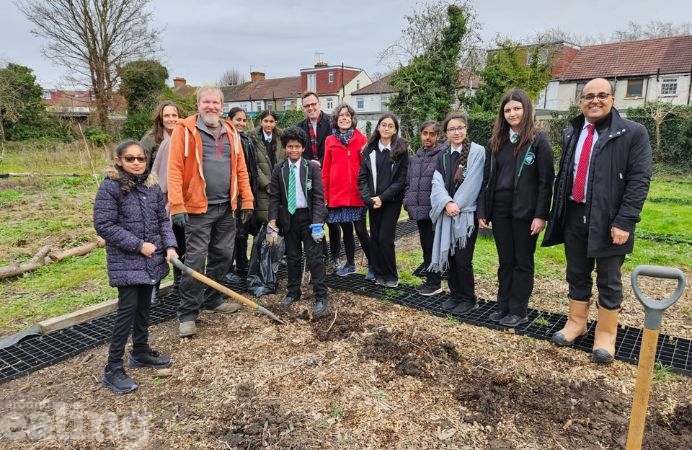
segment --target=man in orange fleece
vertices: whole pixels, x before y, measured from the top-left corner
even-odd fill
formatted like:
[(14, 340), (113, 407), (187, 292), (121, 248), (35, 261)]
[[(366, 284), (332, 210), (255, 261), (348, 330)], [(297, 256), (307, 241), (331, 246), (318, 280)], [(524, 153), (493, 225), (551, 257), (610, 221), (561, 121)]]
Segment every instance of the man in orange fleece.
[[(229, 121), (220, 119), (223, 109), (223, 93), (217, 86), (202, 86), (197, 93), (198, 113), (178, 122), (171, 136), (168, 169), (168, 196), (172, 221), (176, 225), (186, 227), (186, 249), (185, 262), (187, 266), (219, 282), (229, 270), (232, 259), (235, 234), (235, 215), (240, 214), (243, 221), (248, 220), (252, 213), (254, 199), (251, 190), (243, 151), (237, 131)], [(190, 337), (196, 333), (196, 318), (201, 308), (217, 312), (233, 313), (240, 308), (237, 304), (224, 302), (219, 293), (210, 288), (204, 289), (204, 284), (183, 273), (180, 286), (180, 304), (178, 310), (180, 337)], [(231, 208), (237, 204), (238, 194), (242, 200), (241, 211), (235, 211)]]

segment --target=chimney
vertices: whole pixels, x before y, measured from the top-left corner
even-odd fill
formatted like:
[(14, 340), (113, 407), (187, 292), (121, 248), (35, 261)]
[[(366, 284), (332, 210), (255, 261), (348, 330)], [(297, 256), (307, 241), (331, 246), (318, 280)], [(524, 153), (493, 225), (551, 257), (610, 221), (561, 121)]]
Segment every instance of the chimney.
[(265, 72), (253, 71), (250, 73), (251, 78), (251, 82), (254, 82), (261, 81), (265, 80)]
[(316, 68), (328, 67), (328, 63), (326, 62), (316, 62), (314, 66)]
[(182, 77), (177, 77), (173, 79), (174, 87), (173, 85), (174, 88), (178, 88), (182, 87), (186, 85), (186, 79)]

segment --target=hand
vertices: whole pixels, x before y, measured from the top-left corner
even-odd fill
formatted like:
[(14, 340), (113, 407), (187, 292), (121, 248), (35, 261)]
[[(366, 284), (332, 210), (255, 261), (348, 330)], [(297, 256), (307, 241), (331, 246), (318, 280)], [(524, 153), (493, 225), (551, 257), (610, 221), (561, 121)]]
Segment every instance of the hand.
[(629, 239), (630, 233), (626, 231), (613, 226), (611, 229), (611, 238), (614, 245), (622, 245), (626, 243)]
[(246, 223), (252, 218), (253, 214), (253, 210), (251, 209), (242, 209), (240, 213), (240, 217), (241, 223), (245, 224)]
[(489, 223), (485, 218), (480, 218), (478, 219), (479, 223), (479, 227), (482, 228), (490, 228)]
[(178, 213), (173, 215), (172, 215), (171, 219), (173, 224), (180, 228), (184, 228), (188, 219), (188, 217), (187, 213)]
[(322, 241), (324, 237), (324, 232), (323, 225), (321, 224), (312, 224), (310, 226), (312, 238), (317, 243), (323, 242)]
[(148, 242), (144, 242), (140, 250), (140, 253), (146, 257), (147, 257), (151, 258), (154, 254), (156, 250), (156, 246), (153, 244)]
[(370, 197), (373, 202), (373, 208), (376, 209), (381, 207), (382, 205), (382, 201), (380, 197), (378, 196), (374, 197)]
[(172, 247), (167, 249), (166, 262), (169, 263), (170, 263), (172, 258), (177, 258), (178, 256), (177, 252), (175, 248)]
[(545, 227), (545, 220), (538, 218), (534, 218), (531, 224), (531, 236), (539, 234)]
[(278, 241), (278, 230), (275, 224), (272, 224), (271, 222), (267, 224), (266, 233), (265, 239), (268, 244), (269, 245), (273, 247), (277, 245)]
[(450, 217), (454, 217), (460, 214), (460, 210), (458, 206), (455, 202), (451, 201), (449, 201), (445, 206), (445, 213)]

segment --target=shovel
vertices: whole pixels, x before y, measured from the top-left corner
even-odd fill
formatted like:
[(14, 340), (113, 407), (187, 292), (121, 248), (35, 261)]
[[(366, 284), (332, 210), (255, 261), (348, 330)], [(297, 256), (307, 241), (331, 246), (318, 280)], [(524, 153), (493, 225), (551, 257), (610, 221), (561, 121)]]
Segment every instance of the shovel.
[(239, 302), (252, 309), (256, 310), (265, 315), (282, 324), (285, 323), (273, 313), (262, 306), (224, 286), (200, 273), (188, 267), (177, 258), (171, 258), (172, 264), (183, 272), (189, 275), (208, 286), (213, 288), (227, 296)]
[[(631, 275), (632, 288), (637, 298), (644, 306), (645, 312), (643, 338), (641, 343), (637, 377), (634, 391), (630, 422), (626, 445), (626, 450), (637, 450), (641, 448), (644, 431), (657, 345), (663, 314), (665, 310), (676, 302), (681, 297), (685, 287), (685, 277), (683, 272), (676, 268), (646, 265), (640, 265), (635, 268)], [(650, 298), (640, 290), (637, 279), (639, 275), (657, 278), (678, 279), (678, 286), (670, 297), (661, 301), (657, 301)]]

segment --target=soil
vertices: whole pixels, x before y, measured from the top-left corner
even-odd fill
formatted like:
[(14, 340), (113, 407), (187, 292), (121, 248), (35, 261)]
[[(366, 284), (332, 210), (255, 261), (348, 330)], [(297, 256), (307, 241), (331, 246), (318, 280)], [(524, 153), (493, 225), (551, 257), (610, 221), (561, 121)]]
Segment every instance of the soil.
[[(618, 361), (606, 366), (593, 364), (588, 353), (515, 334), (468, 325), (390, 303), (331, 289), (329, 313), (319, 318), (311, 317), (311, 295), (307, 294), (287, 312), (278, 305), (286, 288), (283, 281), (278, 293), (258, 300), (287, 323), (282, 326), (246, 309), (232, 315), (202, 314), (198, 321), (198, 334), (190, 340), (177, 337), (177, 320), (150, 327), (151, 346), (174, 357), (171, 370), (127, 369), (140, 386), (134, 393), (118, 397), (100, 385), (107, 349), (104, 345), (20, 379), (5, 383), (0, 390), (0, 446), (4, 449), (212, 449), (619, 449), (626, 445), (637, 367)], [(692, 449), (692, 378), (659, 370), (653, 383), (646, 420), (643, 449)], [(562, 302), (564, 283), (539, 278), (531, 307), (548, 311), (567, 312)], [(664, 318), (663, 333), (692, 339), (691, 302), (688, 294)], [(643, 312), (626, 285), (626, 307), (621, 319), (622, 324), (641, 327)], [(669, 286), (654, 280), (641, 280), (649, 295), (669, 293)], [(492, 299), (494, 285), (480, 281), (477, 287), (479, 296)], [(412, 244), (410, 237), (396, 243), (400, 249)]]

